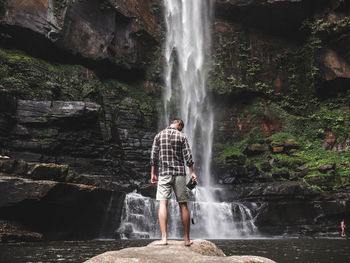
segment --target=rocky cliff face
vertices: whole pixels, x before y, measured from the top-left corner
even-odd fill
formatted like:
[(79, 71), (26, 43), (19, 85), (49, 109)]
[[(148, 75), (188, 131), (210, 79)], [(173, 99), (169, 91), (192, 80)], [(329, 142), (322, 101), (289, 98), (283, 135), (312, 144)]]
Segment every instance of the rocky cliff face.
[[(8, 225), (21, 226), (12, 228), (44, 233), (46, 238), (83, 238), (80, 234), (92, 225), (83, 225), (76, 232), (68, 229), (62, 236), (58, 232), (69, 227), (69, 222), (82, 222), (82, 216), (74, 213), (53, 233), (55, 226), (42, 223), (57, 219), (42, 210), (55, 209), (64, 213), (63, 207), (68, 205), (71, 212), (98, 197), (101, 201), (94, 203), (93, 210), (83, 212), (85, 218), (95, 214), (93, 221), (95, 226), (86, 238), (97, 235), (97, 228), (103, 229), (102, 207), (106, 208), (115, 192), (115, 201), (124, 198), (122, 193), (136, 189), (147, 194), (155, 191), (149, 184), (149, 154), (153, 138), (157, 130), (162, 81), (161, 75), (162, 63), (161, 48), (164, 36), (162, 2), (141, 0), (130, 1), (108, 0), (50, 0), (30, 1), (2, 0), (0, 12), (0, 141), (1, 155), (12, 157), (1, 161), (1, 194), (12, 193), (0, 207), (0, 219)], [(350, 6), (348, 1), (336, 0), (311, 1), (307, 0), (273, 0), (231, 1), (217, 0), (215, 7), (216, 16), (213, 27), (213, 63), (210, 75), (210, 86), (215, 112), (215, 133), (213, 171), (219, 185), (227, 189), (227, 199), (253, 200), (262, 204), (257, 221), (262, 231), (269, 234), (294, 233), (318, 234), (321, 228), (335, 233), (334, 225), (342, 218), (349, 219), (348, 191), (350, 170), (349, 154), (350, 124), (349, 96), (350, 60), (349, 54)], [(300, 207), (298, 219), (290, 219), (288, 214), (279, 213), (282, 209), (291, 210)], [(72, 196), (61, 203), (54, 199), (67, 192)], [(23, 211), (37, 211), (30, 219), (26, 218)], [(33, 172), (34, 166), (41, 163), (43, 172)], [(25, 184), (24, 193), (10, 190)], [(50, 164), (55, 164), (62, 168), (44, 168)], [(34, 188), (37, 196), (30, 195)]]
[[(120, 213), (119, 202), (123, 200), (123, 194), (144, 185), (148, 179), (150, 147), (157, 128), (157, 109), (159, 102), (159, 72), (160, 58), (159, 53), (161, 16), (159, 3), (154, 1), (85, 1), (1, 1), (1, 34), (0, 141), (1, 155), (12, 157), (4, 160), (1, 170), (3, 200), (9, 200), (0, 205), (0, 218), (3, 223), (3, 240), (21, 239), (23, 231), (44, 233), (44, 239), (91, 238), (104, 235), (106, 222), (113, 225), (117, 224), (116, 215), (107, 220), (105, 212), (108, 205), (115, 207), (109, 214)], [(62, 174), (54, 167), (45, 168), (35, 176), (31, 170), (36, 163), (45, 167), (51, 164), (64, 165), (65, 170)], [(21, 231), (7, 232), (8, 229), (20, 229)], [(27, 240), (39, 236), (29, 234)], [(60, 201), (62, 195), (67, 198)]]

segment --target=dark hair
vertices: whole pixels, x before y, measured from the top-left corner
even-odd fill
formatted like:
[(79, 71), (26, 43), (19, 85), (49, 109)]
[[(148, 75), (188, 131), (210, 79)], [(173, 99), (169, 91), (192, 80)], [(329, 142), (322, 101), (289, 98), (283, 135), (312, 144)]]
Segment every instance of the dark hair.
[(181, 125), (183, 129), (184, 127), (184, 122), (180, 119), (174, 119), (173, 122), (172, 120), (170, 124), (177, 124), (177, 123)]

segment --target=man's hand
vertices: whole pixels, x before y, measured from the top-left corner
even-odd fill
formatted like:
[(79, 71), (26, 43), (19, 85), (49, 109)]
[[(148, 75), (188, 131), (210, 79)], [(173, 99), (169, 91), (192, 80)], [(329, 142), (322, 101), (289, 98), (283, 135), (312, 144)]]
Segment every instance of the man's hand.
[(198, 183), (198, 181), (196, 176), (195, 173), (191, 173), (191, 180), (196, 182), (197, 185)]
[(198, 181), (194, 171), (193, 165), (189, 167), (190, 171), (191, 180), (196, 182), (197, 185), (198, 183)]
[(155, 174), (151, 174), (151, 183), (155, 185), (157, 185), (158, 181), (158, 179), (156, 175)]

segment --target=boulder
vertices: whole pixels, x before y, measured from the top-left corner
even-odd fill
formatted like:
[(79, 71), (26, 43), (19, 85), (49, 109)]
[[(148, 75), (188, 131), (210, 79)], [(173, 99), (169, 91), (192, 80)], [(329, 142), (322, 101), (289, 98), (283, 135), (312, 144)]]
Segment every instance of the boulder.
[(317, 168), (321, 173), (329, 173), (333, 170), (334, 170), (336, 165), (335, 163), (331, 163), (329, 164), (325, 164)]
[(18, 122), (21, 123), (43, 123), (47, 122), (51, 114), (51, 102), (49, 101), (37, 101), (23, 100), (19, 100), (17, 104), (17, 114)]
[(64, 181), (67, 176), (69, 167), (67, 166), (69, 165), (59, 165), (52, 163), (41, 163), (34, 165), (34, 166), (29, 173), (29, 174), (33, 179), (40, 180)]
[(268, 151), (268, 148), (264, 145), (252, 145), (248, 146), (245, 150), (244, 153), (248, 155), (253, 155), (260, 154), (264, 153)]
[[(22, 231), (0, 231), (2, 242), (9, 242), (13, 240), (33, 241), (40, 239), (42, 233), (45, 240), (92, 239), (98, 237), (107, 212), (112, 219), (113, 217), (113, 222), (108, 221), (108, 225), (112, 228), (116, 228), (120, 221), (122, 202), (124, 198), (124, 194), (117, 192), (113, 192), (97, 187), (79, 184), (63, 183), (45, 180), (33, 180), (19, 177), (0, 175), (0, 220), (9, 221), (14, 221), (19, 224), (28, 227)], [(110, 204), (113, 208), (107, 211), (108, 204)], [(107, 232), (112, 234), (112, 229)]]
[(328, 50), (323, 59), (324, 67), (324, 79), (328, 81), (331, 80), (338, 78), (350, 78), (350, 65), (344, 60), (342, 56), (338, 55), (335, 50)]
[(260, 182), (273, 182), (273, 178), (271, 174), (262, 174), (258, 176), (257, 180)]
[(9, 174), (21, 175), (25, 175), (27, 171), (27, 164), (25, 161), (21, 160), (16, 160), (8, 158), (0, 158), (0, 172), (6, 173)]
[(85, 103), (80, 101), (54, 101), (52, 105), (52, 116), (56, 118), (66, 118), (70, 117), (70, 118), (83, 116), (82, 115), (84, 114)]
[(44, 236), (40, 233), (29, 231), (26, 228), (19, 224), (11, 221), (1, 220), (0, 221), (0, 243), (24, 242), (42, 241)]
[(193, 244), (189, 247), (185, 247), (183, 241), (169, 241), (168, 246), (158, 246), (153, 242), (144, 247), (128, 248), (117, 251), (106, 252), (102, 254), (85, 261), (85, 263), (103, 263), (134, 262), (142, 263), (145, 262), (150, 263), (155, 262), (160, 263), (160, 262), (164, 263), (169, 262), (173, 263), (192, 262), (218, 262), (257, 263), (271, 263), (275, 262), (267, 258), (255, 256), (232, 256), (226, 257), (221, 249), (220, 249), (214, 244), (205, 240), (194, 240)]
[(287, 149), (298, 149), (300, 147), (298, 143), (294, 141), (288, 140), (284, 143), (284, 147)]

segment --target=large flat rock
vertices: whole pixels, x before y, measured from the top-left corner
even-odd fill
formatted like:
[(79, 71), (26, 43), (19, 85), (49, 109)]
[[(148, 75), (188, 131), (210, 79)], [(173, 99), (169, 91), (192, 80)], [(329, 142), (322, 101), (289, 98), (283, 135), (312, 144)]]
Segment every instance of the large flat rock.
[(273, 263), (275, 262), (267, 258), (255, 256), (232, 256), (226, 257), (222, 251), (214, 244), (205, 240), (194, 240), (194, 243), (189, 247), (185, 247), (183, 241), (169, 241), (169, 245), (165, 246), (157, 246), (153, 242), (144, 247), (136, 247), (128, 248), (117, 251), (106, 252), (102, 254), (85, 261), (85, 263), (122, 263), (126, 262), (149, 263), (157, 262), (158, 263), (180, 263), (184, 262), (188, 263), (203, 262), (223, 262), (246, 263)]

